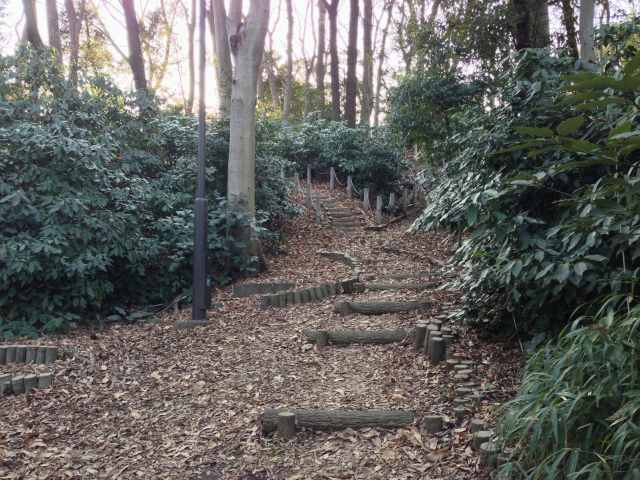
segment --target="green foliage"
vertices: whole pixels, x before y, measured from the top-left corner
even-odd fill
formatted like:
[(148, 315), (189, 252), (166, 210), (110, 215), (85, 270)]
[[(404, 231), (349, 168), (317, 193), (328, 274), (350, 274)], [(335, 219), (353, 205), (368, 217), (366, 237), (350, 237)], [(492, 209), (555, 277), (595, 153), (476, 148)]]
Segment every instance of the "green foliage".
[(262, 120), (259, 125), (258, 137), (264, 141), (265, 152), (285, 158), (295, 164), (299, 173), (305, 176), (307, 164), (317, 172), (327, 173), (330, 167), (334, 167), (339, 176), (344, 179), (350, 174), (357, 188), (370, 187), (375, 191), (386, 192), (393, 190), (394, 185), (400, 178), (406, 167), (397, 140), (384, 128), (376, 129), (351, 128), (340, 122), (318, 120), (288, 125), (278, 122)]
[[(610, 299), (595, 319), (581, 319), (576, 321), (560, 335), (557, 341), (549, 344), (532, 356), (518, 397), (506, 406), (506, 414), (500, 426), (501, 439), (506, 449), (513, 449), (508, 462), (501, 467), (498, 478), (511, 479), (640, 479), (640, 428), (637, 423), (640, 410), (640, 363), (637, 358), (640, 347), (640, 307), (627, 308), (634, 298), (628, 297)], [(613, 314), (616, 304), (623, 308), (623, 313)]]
[[(64, 328), (72, 321), (90, 321), (111, 316), (135, 306), (166, 302), (190, 287), (193, 228), (196, 129), (193, 119), (164, 115), (151, 97), (148, 107), (138, 114), (139, 100), (121, 92), (103, 78), (92, 79), (78, 93), (71, 91), (48, 61), (26, 52), (27, 57), (0, 59), (0, 277), (0, 336), (44, 333)], [(227, 209), (223, 199), (228, 145), (228, 125), (213, 122), (208, 126), (207, 151), (209, 194), (209, 279), (218, 285), (249, 271), (254, 263), (242, 256), (244, 245), (231, 234), (249, 220)], [(280, 169), (290, 166), (286, 160), (269, 155), (257, 158), (259, 234), (268, 239), (274, 236), (263, 227), (275, 228), (282, 219), (296, 211), (287, 200), (287, 183), (279, 177)]]

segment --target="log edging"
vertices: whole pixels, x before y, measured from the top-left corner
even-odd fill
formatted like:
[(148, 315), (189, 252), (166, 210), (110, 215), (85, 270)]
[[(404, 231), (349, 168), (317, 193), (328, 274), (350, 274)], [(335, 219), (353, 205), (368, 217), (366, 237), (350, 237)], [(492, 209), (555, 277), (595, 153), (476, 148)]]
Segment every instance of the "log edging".
[(0, 365), (17, 363), (24, 364), (53, 364), (58, 358), (58, 347), (52, 346), (22, 345), (0, 345)]
[(21, 394), (28, 393), (34, 389), (39, 389), (50, 388), (53, 383), (53, 373), (47, 372), (48, 373), (30, 374), (8, 374), (0, 375), (0, 397), (11, 394)]

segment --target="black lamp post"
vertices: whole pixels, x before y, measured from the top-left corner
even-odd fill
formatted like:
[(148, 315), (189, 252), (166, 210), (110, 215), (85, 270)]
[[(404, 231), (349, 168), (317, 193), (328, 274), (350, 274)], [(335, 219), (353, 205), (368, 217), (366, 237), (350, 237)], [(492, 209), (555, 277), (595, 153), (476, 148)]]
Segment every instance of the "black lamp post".
[(192, 305), (192, 317), (190, 321), (177, 322), (178, 328), (186, 328), (207, 324), (207, 309), (209, 305), (209, 293), (207, 285), (207, 249), (208, 209), (206, 195), (205, 134), (206, 123), (205, 112), (205, 71), (206, 53), (205, 49), (206, 21), (206, 13), (205, 0), (199, 0), (200, 15), (199, 20), (199, 96), (198, 119), (197, 170), (197, 180), (194, 210), (195, 233), (194, 238)]

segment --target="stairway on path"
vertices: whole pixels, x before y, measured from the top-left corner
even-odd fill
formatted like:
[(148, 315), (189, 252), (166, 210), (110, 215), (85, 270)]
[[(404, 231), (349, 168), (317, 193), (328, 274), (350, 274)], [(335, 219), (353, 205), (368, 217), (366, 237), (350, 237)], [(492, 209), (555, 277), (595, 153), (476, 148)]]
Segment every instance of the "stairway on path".
[(362, 220), (362, 216), (360, 212), (352, 208), (339, 205), (335, 197), (330, 195), (330, 192), (328, 193), (323, 192), (318, 195), (318, 199), (331, 224), (339, 231), (346, 234), (353, 233), (359, 230), (363, 227)]

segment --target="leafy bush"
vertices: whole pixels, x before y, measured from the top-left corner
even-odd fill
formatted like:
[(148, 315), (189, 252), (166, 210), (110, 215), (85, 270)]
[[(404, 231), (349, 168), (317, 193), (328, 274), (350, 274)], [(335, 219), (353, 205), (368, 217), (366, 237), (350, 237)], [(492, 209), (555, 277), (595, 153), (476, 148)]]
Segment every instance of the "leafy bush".
[(517, 398), (506, 405), (507, 413), (501, 424), (500, 432), (505, 448), (515, 448), (509, 461), (500, 468), (499, 478), (510, 479), (633, 479), (640, 478), (640, 428), (637, 423), (640, 410), (640, 363), (637, 358), (640, 347), (640, 308), (636, 306), (627, 310), (629, 298), (611, 298), (606, 307), (619, 303), (628, 311), (615, 315), (612, 308), (605, 308), (596, 319), (578, 319), (560, 335), (559, 339), (539, 351), (529, 360), (523, 384)]
[[(154, 102), (138, 114), (139, 100), (121, 92), (106, 79), (94, 78), (77, 93), (71, 91), (48, 61), (26, 51), (26, 57), (0, 59), (0, 297), (0, 335), (33, 334), (65, 328), (70, 321), (102, 319), (133, 305), (165, 302), (189, 288), (191, 276), (196, 130), (193, 118), (165, 117)], [(211, 123), (207, 139), (209, 198), (209, 251), (211, 280), (219, 284), (250, 270), (252, 264), (241, 255), (244, 246), (230, 234), (248, 220), (228, 210), (220, 196), (224, 195), (228, 130), (224, 124)], [(259, 223), (273, 228), (295, 209), (287, 202), (287, 184), (279, 176), (280, 168), (290, 165), (283, 158), (258, 158), (258, 208), (269, 209), (258, 213)], [(258, 233), (270, 235), (262, 226)]]

